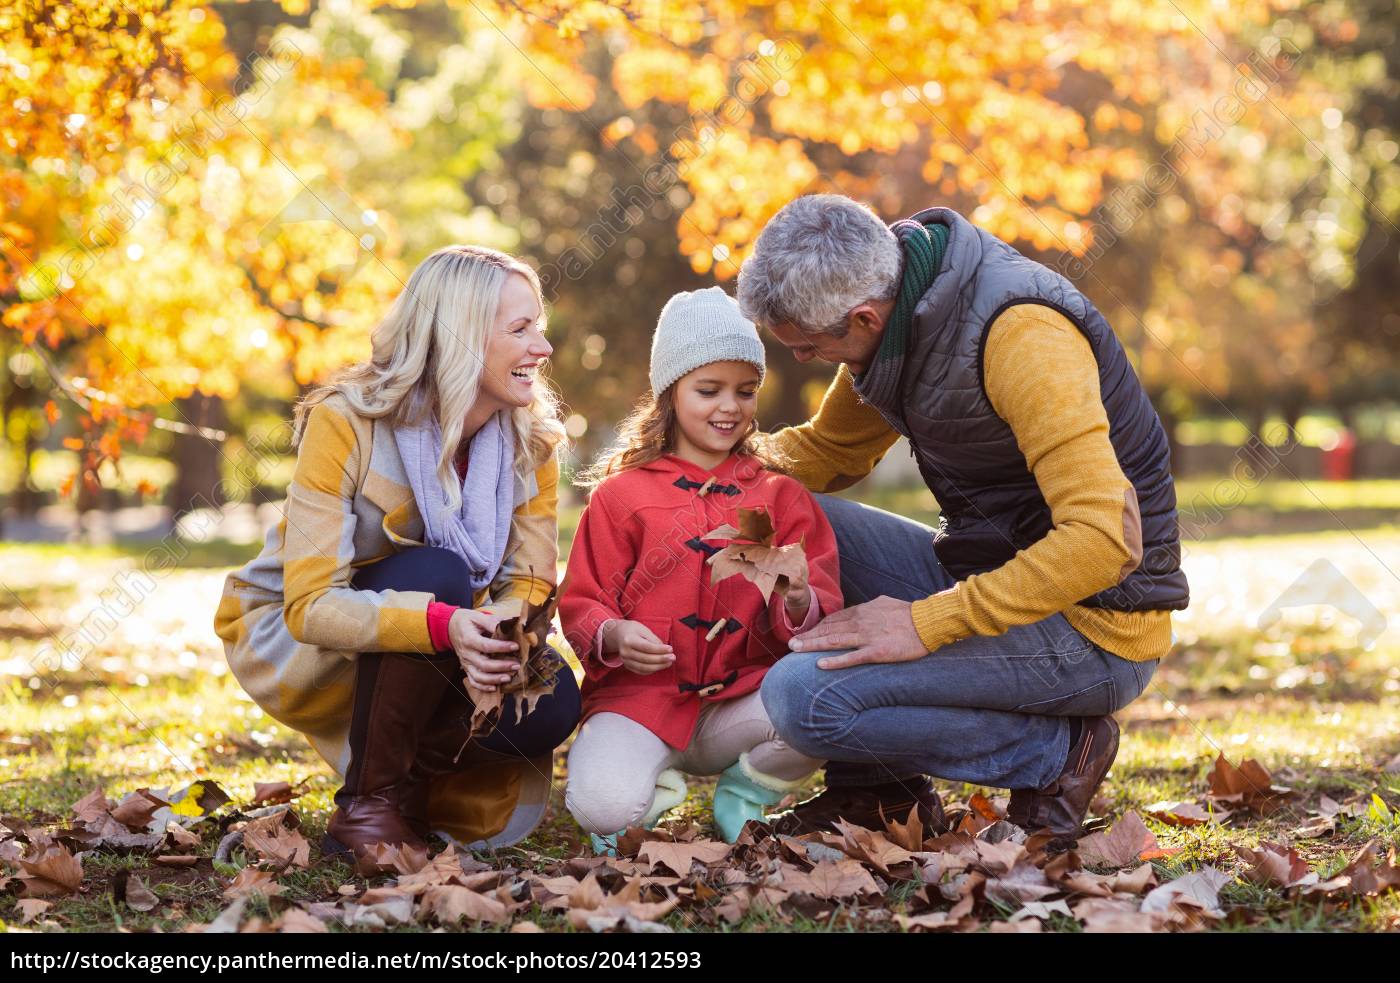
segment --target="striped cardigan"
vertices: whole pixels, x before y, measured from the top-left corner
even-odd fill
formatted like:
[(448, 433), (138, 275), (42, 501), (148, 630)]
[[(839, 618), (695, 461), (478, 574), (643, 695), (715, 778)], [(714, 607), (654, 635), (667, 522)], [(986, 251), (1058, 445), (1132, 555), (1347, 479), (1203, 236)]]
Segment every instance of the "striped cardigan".
[[(349, 585), (354, 571), (404, 548), (422, 545), (423, 525), (388, 422), (360, 417), (340, 394), (333, 394), (310, 411), (281, 521), (269, 530), (262, 553), (227, 577), (214, 624), (232, 672), (249, 695), (271, 716), (304, 734), (319, 754), (342, 776), (349, 764), (348, 738), (356, 654), (363, 651), (433, 652), (425, 613), (434, 596), (428, 592), (356, 590)], [(432, 792), (430, 811), (433, 824), (467, 843), (507, 846), (529, 834), (542, 818), (550, 787), (551, 761), (546, 759), (487, 765), (441, 780)], [(520, 598), (541, 604), (556, 580), (558, 463), (552, 456), (525, 481), (517, 479), (514, 514), (504, 563), (493, 582), (475, 597), (476, 607), (514, 607)]]

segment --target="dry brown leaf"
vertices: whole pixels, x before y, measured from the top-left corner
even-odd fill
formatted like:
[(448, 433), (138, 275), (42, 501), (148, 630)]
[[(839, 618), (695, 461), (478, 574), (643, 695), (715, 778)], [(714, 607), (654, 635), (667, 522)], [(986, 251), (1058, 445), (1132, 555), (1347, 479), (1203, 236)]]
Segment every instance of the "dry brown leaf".
[(985, 883), (984, 894), (988, 901), (998, 902), (1014, 907), (1018, 907), (1028, 902), (1038, 901), (1049, 895), (1057, 892), (1058, 888), (1048, 882), (1042, 870), (1027, 862), (1021, 862), (1000, 877), (990, 878)]
[(96, 822), (106, 815), (112, 807), (113, 803), (106, 798), (103, 788), (99, 786), (72, 806), (75, 818), (81, 822), (88, 823)]
[[(882, 833), (839, 820), (835, 825), (841, 836), (840, 848), (851, 857), (870, 863), (882, 872), (888, 874), (890, 867), (912, 861), (912, 852), (892, 842)], [(911, 809), (911, 814), (918, 811)]]
[(195, 855), (164, 855), (151, 858), (152, 862), (158, 865), (169, 867), (194, 867), (197, 863), (199, 858)]
[(1030, 919), (1048, 920), (1052, 914), (1058, 913), (1069, 917), (1073, 917), (1068, 905), (1062, 898), (1048, 902), (1042, 901), (1031, 901), (1026, 903), (1011, 916), (1010, 921), (1015, 922)]
[(1038, 934), (1043, 931), (1041, 922), (1032, 919), (1017, 921), (994, 922), (989, 925), (987, 931), (991, 934)]
[(322, 921), (303, 909), (294, 907), (284, 911), (272, 926), (273, 931), (285, 934), (324, 934), (329, 932), (328, 926)]
[(477, 923), (504, 924), (510, 921), (510, 911), (502, 901), (457, 885), (443, 884), (426, 887), (421, 897), (420, 909), (444, 925), (454, 925), (464, 920)]
[(892, 842), (913, 854), (922, 851), (924, 827), (916, 808), (910, 808), (902, 823), (881, 815), (885, 822), (887, 834)]
[(1225, 916), (1219, 908), (1218, 891), (1233, 879), (1231, 875), (1206, 865), (1191, 873), (1162, 884), (1147, 894), (1141, 905), (1142, 912), (1159, 914), (1180, 927), (1199, 928), (1203, 920), (1218, 920)]
[(810, 871), (804, 872), (790, 867), (782, 872), (781, 888), (791, 893), (805, 893), (821, 899), (832, 899), (879, 893), (879, 889), (873, 878), (857, 860), (845, 859), (835, 862), (824, 861), (817, 864)]
[(306, 779), (294, 786), (290, 782), (282, 781), (267, 783), (255, 783), (254, 792), (251, 802), (252, 807), (287, 803), (306, 793)]
[(1317, 882), (1319, 877), (1296, 851), (1286, 845), (1263, 843), (1257, 850), (1239, 846), (1235, 846), (1236, 853), (1250, 865), (1242, 876), (1252, 883), (1289, 889), (1306, 886)]
[(36, 898), (26, 898), (16, 901), (16, 907), (21, 915), (20, 924), (28, 924), (51, 907), (52, 902)]
[(232, 881), (225, 889), (223, 895), (226, 899), (233, 900), (250, 896), (256, 893), (260, 893), (269, 898), (282, 893), (282, 888), (272, 873), (251, 867), (243, 867)]
[(977, 919), (970, 917), (974, 902), (973, 896), (967, 895), (949, 910), (944, 912), (932, 912), (915, 916), (896, 914), (894, 919), (904, 931), (967, 931), (977, 926)]
[(18, 878), (23, 882), (24, 898), (57, 897), (75, 893), (80, 887), (83, 875), (81, 861), (60, 843), (37, 850), (32, 856), (22, 858), (18, 861), (21, 871)]
[(1230, 815), (1232, 810), (1220, 808), (1207, 809), (1196, 802), (1163, 800), (1144, 807), (1144, 813), (1169, 825), (1182, 826), (1192, 826), (1211, 822), (1220, 823)]
[(517, 922), (512, 925), (509, 931), (513, 934), (534, 934), (543, 933), (544, 929), (540, 927), (537, 923), (529, 920)]
[(130, 828), (138, 830), (145, 829), (155, 812), (162, 807), (169, 806), (169, 802), (156, 796), (148, 789), (139, 789), (124, 796), (110, 811), (111, 816), (118, 822)]
[(1239, 803), (1263, 815), (1267, 815), (1281, 806), (1283, 798), (1292, 793), (1289, 787), (1273, 785), (1270, 773), (1254, 759), (1246, 759), (1237, 767), (1228, 761), (1222, 751), (1208, 777), (1210, 789), (1209, 799), (1214, 802)]
[(186, 829), (180, 824), (172, 820), (166, 823), (165, 836), (171, 848), (182, 848), (197, 847), (201, 845), (202, 841), (198, 835)]
[(643, 930), (674, 909), (679, 903), (679, 897), (672, 896), (661, 902), (647, 903), (640, 901), (642, 878), (628, 879), (620, 891), (611, 895), (606, 894), (598, 884), (596, 874), (591, 872), (569, 896), (568, 920), (575, 929), (588, 929), (594, 931), (603, 931), (623, 925), (635, 930)]
[(1154, 836), (1135, 811), (1128, 811), (1110, 830), (1094, 833), (1080, 840), (1077, 847), (1078, 854), (1083, 863), (1094, 866), (1123, 867), (1141, 859), (1146, 859), (1145, 854), (1156, 856), (1161, 849)]
[(1161, 914), (1141, 911), (1136, 903), (1110, 898), (1092, 898), (1074, 905), (1073, 916), (1083, 924), (1085, 933), (1142, 933), (1160, 931), (1165, 925), (1165, 920)]
[(679, 875), (688, 875), (694, 862), (698, 861), (706, 866), (719, 862), (729, 856), (732, 848), (729, 844), (716, 841), (705, 841), (682, 843), (653, 840), (642, 843), (638, 851), (638, 858), (651, 865), (662, 865)]
[(125, 880), (123, 899), (128, 906), (139, 912), (149, 912), (160, 904), (159, 898), (149, 890), (139, 877), (131, 876)]
[(244, 828), (243, 846), (260, 857), (280, 865), (305, 868), (310, 866), (310, 844), (299, 831), (286, 828), (282, 819), (288, 813), (277, 813), (250, 821)]

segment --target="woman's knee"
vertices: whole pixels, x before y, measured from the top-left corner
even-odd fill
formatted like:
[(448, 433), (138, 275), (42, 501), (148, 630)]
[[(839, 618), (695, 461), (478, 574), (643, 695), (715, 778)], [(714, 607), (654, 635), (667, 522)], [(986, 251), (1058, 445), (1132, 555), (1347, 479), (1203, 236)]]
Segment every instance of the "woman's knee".
[(359, 589), (413, 591), (432, 593), (437, 601), (462, 607), (472, 607), (474, 599), (467, 563), (459, 556), (446, 548), (423, 546), (399, 552), (367, 566), (358, 572), (352, 582)]
[(525, 757), (537, 757), (548, 753), (562, 744), (576, 729), (581, 713), (581, 700), (579, 690), (570, 667), (562, 665), (557, 674), (553, 692), (541, 698), (531, 712), (515, 723), (516, 708), (510, 705), (502, 711), (503, 720), (494, 732), (483, 740), (483, 746), (492, 747), (494, 737), (502, 746), (495, 749)]

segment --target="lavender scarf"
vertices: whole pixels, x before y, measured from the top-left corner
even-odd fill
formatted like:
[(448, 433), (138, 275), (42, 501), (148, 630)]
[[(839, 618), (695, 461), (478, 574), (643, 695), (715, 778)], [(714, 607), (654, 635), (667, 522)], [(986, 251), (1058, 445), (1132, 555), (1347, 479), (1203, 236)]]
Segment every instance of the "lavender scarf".
[(442, 451), (442, 434), (437, 419), (428, 413), (424, 424), (394, 427), (394, 437), (425, 528), (425, 544), (450, 550), (467, 562), (472, 590), (477, 591), (491, 583), (502, 564), (512, 520), (515, 477), (514, 468), (513, 429), (503, 410), (491, 416), (470, 441), (469, 469), (461, 489), (461, 506), (455, 511), (450, 509), (436, 470)]

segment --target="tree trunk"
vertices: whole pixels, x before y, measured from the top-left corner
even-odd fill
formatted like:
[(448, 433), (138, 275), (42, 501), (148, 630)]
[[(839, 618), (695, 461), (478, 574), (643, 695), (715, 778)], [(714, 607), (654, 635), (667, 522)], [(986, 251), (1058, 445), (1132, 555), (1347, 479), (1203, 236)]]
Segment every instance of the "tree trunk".
[[(178, 433), (174, 438), (172, 457), (177, 469), (175, 480), (168, 491), (167, 501), (175, 519), (198, 508), (223, 506), (224, 499), (220, 492), (222, 447), (219, 443), (196, 434)], [(201, 426), (223, 429), (227, 427), (227, 412), (221, 397), (197, 394), (175, 401), (182, 415), (179, 419)]]

